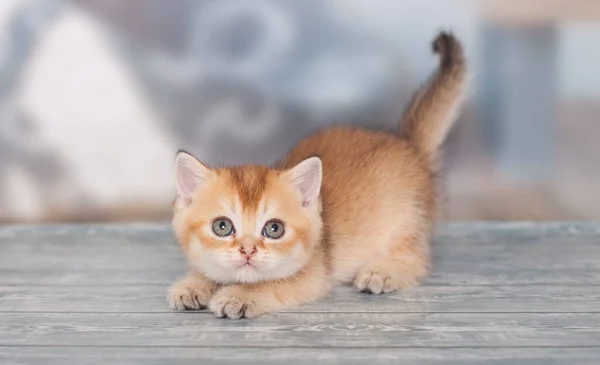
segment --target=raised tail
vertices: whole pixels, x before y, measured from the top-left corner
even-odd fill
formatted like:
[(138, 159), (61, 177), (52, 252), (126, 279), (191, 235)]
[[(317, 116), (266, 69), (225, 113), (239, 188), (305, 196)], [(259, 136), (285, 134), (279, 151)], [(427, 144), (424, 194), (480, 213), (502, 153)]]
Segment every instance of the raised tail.
[(438, 152), (456, 118), (462, 102), (466, 80), (466, 63), (461, 43), (450, 33), (441, 32), (433, 42), (433, 52), (439, 55), (439, 66), (428, 82), (415, 93), (406, 110), (401, 122), (401, 135), (412, 143), (420, 153), (430, 161), (435, 161), (438, 156)]

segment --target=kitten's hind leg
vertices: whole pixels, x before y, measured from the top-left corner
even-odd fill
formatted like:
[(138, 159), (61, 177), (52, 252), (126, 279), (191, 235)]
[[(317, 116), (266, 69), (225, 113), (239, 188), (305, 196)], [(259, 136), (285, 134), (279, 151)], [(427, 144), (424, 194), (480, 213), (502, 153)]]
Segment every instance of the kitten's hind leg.
[(366, 293), (379, 294), (392, 292), (418, 283), (427, 274), (430, 264), (430, 251), (428, 239), (415, 235), (410, 236), (404, 236), (391, 245), (388, 254), (384, 257), (371, 261), (362, 268), (356, 278), (354, 284), (358, 290)]

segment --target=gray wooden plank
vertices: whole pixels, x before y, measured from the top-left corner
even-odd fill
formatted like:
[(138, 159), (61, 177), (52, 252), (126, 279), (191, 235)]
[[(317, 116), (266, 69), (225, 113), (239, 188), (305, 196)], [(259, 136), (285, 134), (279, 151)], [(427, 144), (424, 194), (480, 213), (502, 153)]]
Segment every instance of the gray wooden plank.
[(188, 346), (211, 347), (350, 347), (354, 346), (399, 348), (426, 347), (565, 347), (573, 346), (600, 347), (600, 314), (540, 314), (536, 313), (486, 314), (460, 313), (407, 314), (387, 313), (307, 313), (303, 314), (285, 313), (267, 315), (257, 319), (236, 321), (216, 318), (210, 313), (137, 313), (131, 314), (97, 313), (0, 313), (0, 345), (71, 346)]
[[(152, 266), (164, 269), (185, 265), (184, 256), (174, 243), (159, 244), (155, 242), (143, 243), (125, 236), (119, 239), (111, 239), (100, 237), (96, 240), (81, 237), (82, 244), (69, 244), (61, 240), (42, 239), (30, 240), (16, 239), (5, 242), (0, 241), (1, 252), (0, 261), (0, 269), (6, 270), (15, 269), (38, 269), (42, 270), (55, 269), (84, 270), (145, 270)], [(525, 265), (534, 269), (543, 269), (549, 266), (553, 269), (574, 269), (582, 267), (592, 270), (597, 269), (594, 254), (600, 254), (600, 236), (595, 238), (577, 237), (523, 238), (516, 239), (500, 237), (491, 241), (479, 239), (449, 238), (445, 239), (435, 238), (433, 256), (435, 261), (441, 264), (478, 264), (477, 259), (490, 261), (484, 264), (516, 267)]]
[(563, 364), (596, 365), (600, 359), (600, 348), (404, 348), (400, 349), (388, 348), (347, 348), (343, 349), (321, 348), (302, 349), (294, 348), (245, 348), (234, 351), (222, 348), (166, 347), (140, 348), (132, 347), (6, 347), (0, 346), (0, 358), (5, 360), (4, 364), (33, 364), (60, 365), (72, 363), (75, 358), (77, 365), (107, 363), (112, 365), (153, 364), (191, 365), (206, 364), (282, 364), (297, 365), (315, 362), (326, 364), (362, 365), (366, 363), (373, 364), (468, 365), (494, 364), (499, 365), (544, 365)]
[[(361, 312), (366, 313), (467, 313), (471, 312), (482, 313), (573, 313), (600, 312), (600, 291), (597, 286), (455, 286), (418, 286), (398, 293), (376, 296), (356, 292), (352, 287), (337, 287), (329, 297), (321, 301), (287, 310), (286, 312), (305, 313), (309, 312), (332, 313), (336, 312), (343, 313)], [(170, 312), (165, 299), (167, 287), (155, 286), (44, 287), (0, 286), (0, 312), (92, 312), (99, 313), (108, 312), (131, 313), (141, 312), (158, 313)]]
[[(141, 247), (151, 250), (156, 246), (162, 249), (167, 248), (175, 249), (172, 231), (167, 224), (113, 224), (111, 225), (53, 225), (45, 226), (11, 225), (0, 226), (0, 249), (2, 253), (13, 245), (20, 247), (34, 245), (32, 253), (63, 246), (71, 250), (79, 250), (89, 246), (99, 249), (113, 250), (115, 245), (124, 250), (130, 249), (142, 255)], [(440, 224), (436, 232), (436, 241), (445, 244), (448, 239), (459, 250), (461, 245), (471, 245), (501, 247), (508, 243), (520, 246), (540, 243), (549, 244), (553, 241), (574, 238), (579, 247), (597, 247), (600, 234), (600, 224), (580, 222), (566, 223), (536, 223), (518, 222), (496, 223), (481, 222), (477, 223), (450, 223)], [(591, 243), (587, 238), (596, 238)], [(47, 244), (52, 241), (53, 247)]]
[[(0, 285), (168, 285), (185, 271), (187, 266), (166, 225), (112, 225), (106, 226), (61, 226), (35, 227), (9, 226), (0, 228)], [(446, 224), (441, 227), (434, 244), (434, 270), (425, 283), (432, 285), (512, 285), (562, 284), (567, 285), (600, 285), (600, 267), (595, 263), (600, 254), (600, 224), (548, 224), (542, 225), (516, 224)]]
[[(566, 270), (552, 269), (531, 269), (524, 267), (486, 267), (485, 262), (471, 264), (467, 263), (451, 265), (439, 263), (434, 268), (432, 272), (425, 280), (423, 285), (481, 286), (514, 285), (530, 286), (535, 285), (583, 285), (587, 286), (600, 285), (600, 273), (596, 270), (587, 269), (583, 267), (579, 268)], [(87, 285), (91, 286), (150, 285), (168, 286), (185, 273), (185, 267), (174, 269), (165, 269), (152, 267), (145, 270), (129, 271), (109, 270), (69, 270), (58, 267), (54, 270), (49, 269), (45, 270), (30, 269), (24, 270), (0, 270), (0, 285), (25, 285), (78, 286)]]
[[(582, 267), (563, 269), (550, 267), (537, 269), (524, 266), (513, 266), (503, 267), (500, 263), (486, 265), (484, 261), (475, 263), (434, 263), (434, 269), (424, 281), (424, 285), (452, 285), (456, 286), (506, 285), (600, 285), (600, 273), (596, 270), (589, 269)], [(58, 267), (54, 269), (0, 270), (0, 285), (158, 285), (167, 286), (184, 274), (187, 266), (182, 266), (178, 268), (163, 268), (154, 266), (144, 270), (129, 271), (125, 270), (72, 270)]]
[[(5, 268), (14, 268), (11, 255), (17, 255), (27, 263), (42, 264), (48, 257), (53, 256), (57, 259), (83, 256), (93, 252), (94, 256), (86, 257), (86, 263), (93, 265), (99, 262), (110, 265), (112, 261), (122, 263), (115, 255), (115, 250), (119, 250), (125, 258), (138, 257), (153, 257), (157, 254), (163, 255), (166, 263), (179, 262), (182, 257), (167, 226), (161, 225), (154, 226), (150, 229), (138, 230), (135, 225), (115, 225), (113, 226), (51, 226), (45, 229), (41, 228), (14, 226), (0, 227), (0, 250), (2, 254), (0, 263)], [(555, 253), (581, 259), (586, 259), (585, 255), (579, 254), (600, 250), (600, 224), (576, 224), (534, 228), (528, 225), (516, 226), (504, 224), (494, 225), (469, 225), (447, 224), (442, 226), (435, 238), (434, 246), (440, 257), (462, 257), (472, 252), (473, 244), (478, 248), (477, 253), (482, 257), (501, 254), (509, 255), (534, 250), (534, 254)], [(130, 260), (129, 264), (135, 265), (136, 261)]]

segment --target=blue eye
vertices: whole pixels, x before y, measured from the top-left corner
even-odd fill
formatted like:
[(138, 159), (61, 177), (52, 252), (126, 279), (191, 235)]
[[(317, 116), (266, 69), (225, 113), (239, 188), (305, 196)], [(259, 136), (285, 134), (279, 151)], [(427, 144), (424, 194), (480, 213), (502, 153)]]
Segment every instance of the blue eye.
[(218, 218), (213, 222), (212, 227), (213, 232), (218, 236), (223, 237), (225, 237), (231, 235), (235, 232), (233, 224), (228, 218)]
[(267, 222), (263, 228), (263, 233), (262, 231), (263, 236), (264, 236), (271, 239), (278, 239), (282, 237), (285, 231), (283, 223), (277, 220), (272, 220)]

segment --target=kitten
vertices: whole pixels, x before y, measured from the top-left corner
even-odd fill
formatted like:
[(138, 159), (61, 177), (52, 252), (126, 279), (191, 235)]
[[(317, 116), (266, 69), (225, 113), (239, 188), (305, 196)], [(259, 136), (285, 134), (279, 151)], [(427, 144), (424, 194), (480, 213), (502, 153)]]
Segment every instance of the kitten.
[(376, 294), (387, 293), (415, 284), (427, 274), (430, 264), (430, 239), (436, 214), (436, 194), (435, 180), (440, 154), (439, 149), (453, 123), (462, 99), (466, 67), (461, 44), (451, 34), (441, 33), (432, 44), (440, 59), (438, 70), (411, 101), (402, 120), (402, 129), (397, 135), (351, 127), (338, 127), (316, 133), (298, 144), (275, 169), (263, 166), (207, 167), (185, 151), (178, 152), (176, 159), (177, 198), (174, 204), (173, 227), (179, 242), (192, 267), (188, 275), (171, 287), (167, 300), (175, 310), (198, 310), (207, 308), (219, 317), (249, 318), (324, 298), (335, 283), (352, 283), (359, 291)]

